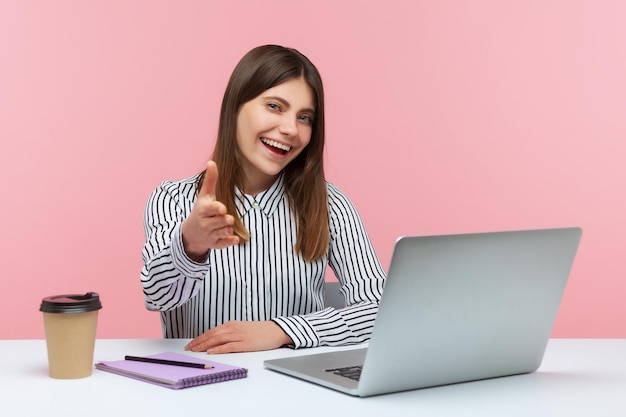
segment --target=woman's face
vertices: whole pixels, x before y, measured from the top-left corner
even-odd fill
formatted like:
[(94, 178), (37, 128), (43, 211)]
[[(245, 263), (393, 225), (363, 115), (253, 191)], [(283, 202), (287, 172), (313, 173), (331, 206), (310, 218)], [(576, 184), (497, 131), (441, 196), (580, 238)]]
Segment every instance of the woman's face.
[(269, 188), (283, 169), (300, 154), (310, 141), (315, 113), (315, 104), (312, 90), (303, 78), (295, 78), (271, 88), (241, 106), (237, 119), (237, 143), (242, 156), (242, 166), (244, 174), (243, 192), (254, 195)]

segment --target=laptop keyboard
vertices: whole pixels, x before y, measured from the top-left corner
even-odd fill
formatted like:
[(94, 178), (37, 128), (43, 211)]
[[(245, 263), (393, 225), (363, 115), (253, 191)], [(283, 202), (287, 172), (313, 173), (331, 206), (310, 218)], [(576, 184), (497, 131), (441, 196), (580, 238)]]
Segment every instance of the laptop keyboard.
[(325, 372), (330, 372), (336, 375), (342, 376), (357, 381), (359, 381), (362, 369), (361, 364), (356, 366), (352, 366), (330, 369), (326, 369)]

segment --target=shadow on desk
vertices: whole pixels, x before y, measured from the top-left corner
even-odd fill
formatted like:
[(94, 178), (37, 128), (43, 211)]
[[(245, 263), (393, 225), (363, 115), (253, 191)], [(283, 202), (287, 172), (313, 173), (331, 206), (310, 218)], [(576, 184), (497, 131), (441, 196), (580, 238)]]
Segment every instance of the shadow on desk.
[(492, 411), (505, 409), (512, 404), (526, 403), (544, 411), (549, 415), (558, 415), (572, 406), (563, 405), (574, 402), (580, 402), (592, 408), (593, 399), (572, 398), (572, 393), (584, 392), (590, 383), (595, 387), (603, 387), (607, 394), (621, 385), (620, 391), (626, 388), (624, 380), (616, 376), (589, 374), (581, 372), (564, 373), (548, 372), (534, 372), (534, 373), (488, 379), (409, 391), (388, 395), (376, 396), (379, 402), (390, 406), (404, 403), (409, 404), (419, 403), (425, 409), (436, 409), (447, 402), (453, 401), (463, 409)]

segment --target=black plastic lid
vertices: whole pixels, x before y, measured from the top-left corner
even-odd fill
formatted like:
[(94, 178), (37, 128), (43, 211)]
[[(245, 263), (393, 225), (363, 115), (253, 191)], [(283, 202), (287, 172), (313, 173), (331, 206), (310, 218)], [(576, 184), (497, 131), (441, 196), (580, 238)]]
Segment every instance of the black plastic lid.
[(90, 292), (83, 295), (75, 294), (57, 295), (43, 298), (40, 307), (40, 311), (50, 313), (80, 313), (93, 311), (101, 309), (102, 307), (98, 293)]

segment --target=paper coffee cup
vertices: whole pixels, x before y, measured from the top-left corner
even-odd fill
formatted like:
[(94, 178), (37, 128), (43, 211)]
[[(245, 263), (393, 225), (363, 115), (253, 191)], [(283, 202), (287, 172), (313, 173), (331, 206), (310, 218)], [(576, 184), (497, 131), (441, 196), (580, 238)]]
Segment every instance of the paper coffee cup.
[(61, 379), (73, 379), (86, 377), (91, 375), (93, 367), (93, 359), (95, 344), (98, 312), (102, 307), (98, 293), (91, 292), (82, 295), (78, 294), (57, 295), (44, 298), (39, 309), (43, 312), (50, 377)]

